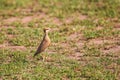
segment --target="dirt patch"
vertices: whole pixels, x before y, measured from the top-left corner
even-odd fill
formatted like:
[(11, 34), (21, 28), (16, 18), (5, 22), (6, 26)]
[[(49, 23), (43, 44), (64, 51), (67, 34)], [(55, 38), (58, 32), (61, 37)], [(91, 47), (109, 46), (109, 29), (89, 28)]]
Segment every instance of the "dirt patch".
[(69, 43), (65, 42), (64, 42), (59, 45), (62, 47), (70, 47)]
[(19, 21), (20, 19), (16, 17), (12, 17), (4, 20), (2, 21), (9, 24), (12, 23), (16, 21)]
[(118, 40), (114, 39), (105, 39), (107, 40), (101, 39), (91, 39), (88, 43), (88, 45), (93, 45), (93, 44), (97, 46), (101, 45), (100, 49), (102, 53), (106, 53), (104, 54), (109, 53), (119, 53), (120, 51), (120, 45), (117, 43), (119, 43)]
[(27, 23), (31, 21), (32, 21), (33, 17), (34, 16), (27, 16), (21, 19), (22, 24), (23, 23)]
[(117, 28), (120, 28), (120, 22), (119, 24), (117, 24), (113, 27)]
[(93, 39), (89, 40), (89, 43), (87, 44), (91, 44), (102, 45), (106, 43), (109, 44), (113, 44), (117, 43), (117, 40), (111, 39), (104, 39), (106, 40), (102, 39), (98, 38), (99, 39)]
[[(74, 52), (74, 53), (69, 55), (69, 57), (77, 60), (81, 59), (81, 57), (84, 57), (84, 53), (83, 48), (85, 44), (86, 42), (87, 44), (88, 45), (92, 45), (97, 47), (95, 48), (99, 48), (100, 52), (104, 55), (112, 53), (116, 53), (112, 55), (117, 56), (118, 56), (118, 55), (120, 51), (120, 45), (118, 44), (118, 40), (116, 39), (105, 39), (105, 40), (101, 38), (97, 38), (99, 39), (92, 39), (88, 41), (82, 40), (77, 40), (76, 44), (75, 42), (76, 47), (73, 48)], [(70, 35), (70, 36), (71, 37), (67, 38), (74, 41), (75, 38), (75, 41), (78, 37), (78, 35), (74, 34)]]
[(21, 21), (23, 23), (27, 23), (33, 20), (34, 19), (39, 19), (47, 17), (48, 16), (44, 13), (36, 13), (35, 15), (31, 16), (27, 16), (22, 18)]
[(6, 45), (5, 44), (1, 44), (0, 47), (0, 48), (4, 48)]
[(69, 49), (73, 51), (72, 54), (69, 55), (70, 58), (73, 59), (79, 60), (84, 54), (82, 51), (83, 48), (86, 41), (84, 40), (83, 35), (84, 34), (78, 33), (74, 33), (72, 34), (67, 38), (69, 42), (72, 42), (72, 46), (73, 45), (71, 49)]
[(36, 16), (38, 19), (45, 18), (49, 18), (47, 17), (49, 16), (44, 13), (37, 13)]
[(85, 42), (81, 41), (77, 42), (77, 44), (78, 48), (82, 48), (83, 47)]
[(111, 21), (109, 22), (114, 22), (116, 24), (120, 23), (119, 22), (119, 17), (114, 17), (116, 18), (108, 18), (105, 20)]
[(75, 33), (68, 35), (70, 36), (66, 39), (70, 40), (79, 41), (77, 40), (84, 41), (85, 41), (84, 35), (81, 33), (79, 33), (75, 32)]
[(55, 32), (59, 31), (59, 28), (55, 27), (57, 28), (53, 28), (52, 27), (51, 32)]
[(104, 53), (119, 53), (120, 51), (120, 46), (115, 46), (110, 48), (109, 48), (102, 51)]
[(67, 17), (64, 21), (64, 24), (71, 24), (73, 22), (74, 18), (70, 17), (68, 19)]
[(6, 49), (15, 50), (22, 51), (20, 50), (25, 51), (26, 49), (26, 47), (22, 46), (12, 46), (5, 44), (1, 44), (0, 47), (2, 49)]
[(45, 18), (49, 17), (44, 13), (36, 13), (35, 15), (31, 16), (27, 16), (22, 18), (21, 21), (23, 23), (27, 23), (33, 20), (34, 19), (38, 19)]
[(97, 25), (96, 30), (102, 30), (104, 28), (102, 26), (98, 26)]
[(25, 24), (28, 23), (33, 20), (38, 19), (39, 19), (39, 20), (43, 18), (44, 19), (47, 21), (57, 25), (58, 26), (62, 25), (64, 23), (57, 18), (55, 17), (49, 17), (51, 16), (44, 14), (46, 13), (36, 13), (35, 15), (27, 16), (26, 16), (22, 18), (17, 17), (13, 17), (3, 20), (3, 23), (7, 23), (8, 24), (18, 21)]
[(3, 20), (4, 23), (8, 23), (8, 24), (18, 21), (23, 23), (27, 23), (33, 20), (33, 19), (37, 19), (46, 18), (48, 16), (44, 13), (36, 13), (35, 15), (31, 16), (26, 16), (22, 18), (17, 17), (13, 17), (6, 19)]
[(3, 80), (1, 77), (0, 80)]
[(83, 20), (87, 19), (87, 16), (85, 15), (79, 14), (78, 17), (79, 20)]
[(104, 43), (105, 41), (106, 40), (98, 39), (93, 39), (89, 41), (89, 44), (95, 44), (100, 45)]
[[(0, 30), (3, 30), (1, 29), (5, 30), (10, 29), (14, 29), (15, 27), (15, 26), (3, 25), (1, 27), (0, 25)], [(7, 32), (6, 31), (6, 33), (7, 33)]]
[(115, 24), (114, 28), (118, 30), (120, 30), (120, 23), (116, 24)]
[(66, 39), (70, 40), (73, 40), (78, 37), (78, 34), (76, 33), (72, 34)]
[(84, 54), (85, 53), (76, 52), (76, 53), (69, 55), (70, 60), (71, 59), (80, 60), (80, 59)]
[(15, 37), (15, 35), (9, 34), (6, 36), (10, 39)]
[(24, 9), (16, 9), (17, 12), (22, 12), (27, 14), (27, 16), (29, 12), (30, 14), (33, 10), (31, 8), (28, 8)]
[(26, 50), (26, 47), (22, 46), (9, 46), (6, 48), (14, 50), (21, 50), (19, 51), (23, 50), (22, 51)]
[(84, 46), (84, 42), (78, 42), (73, 45), (77, 45), (71, 48), (70, 49), (71, 54), (69, 54), (69, 57), (72, 59), (80, 60), (78, 59), (81, 58), (84, 54), (82, 51)]
[(58, 26), (62, 25), (63, 24), (62, 21), (61, 21), (57, 18), (53, 17), (55, 18), (51, 18), (52, 23), (57, 25)]
[(111, 64), (106, 66), (107, 69), (111, 69), (114, 70), (117, 65), (116, 63), (111, 63)]

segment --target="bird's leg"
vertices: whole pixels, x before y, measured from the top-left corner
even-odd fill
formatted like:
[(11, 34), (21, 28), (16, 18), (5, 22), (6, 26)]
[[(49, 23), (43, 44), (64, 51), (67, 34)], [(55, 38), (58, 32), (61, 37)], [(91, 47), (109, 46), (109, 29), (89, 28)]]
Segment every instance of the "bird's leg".
[(47, 51), (45, 49), (45, 55), (43, 52), (42, 58), (43, 62), (47, 59), (46, 55)]
[(45, 61), (45, 57), (44, 52), (41, 56), (42, 58), (43, 63)]
[(41, 54), (41, 60), (43, 60), (43, 56)]
[[(46, 61), (47, 59), (49, 57), (45, 56)], [(47, 50), (46, 48), (45, 52), (47, 55)]]
[(43, 63), (45, 61), (44, 56), (42, 56)]
[(43, 63), (46, 59), (46, 58), (43, 54), (42, 59)]

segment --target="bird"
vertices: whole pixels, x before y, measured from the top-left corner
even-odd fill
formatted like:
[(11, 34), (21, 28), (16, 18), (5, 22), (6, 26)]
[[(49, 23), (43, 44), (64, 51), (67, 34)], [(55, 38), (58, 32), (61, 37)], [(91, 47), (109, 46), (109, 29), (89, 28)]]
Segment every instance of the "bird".
[(34, 55), (34, 57), (44, 51), (45, 51), (46, 48), (49, 47), (50, 43), (51, 45), (51, 41), (48, 34), (50, 30), (50, 28), (45, 28), (43, 29), (44, 33), (43, 40), (41, 42)]

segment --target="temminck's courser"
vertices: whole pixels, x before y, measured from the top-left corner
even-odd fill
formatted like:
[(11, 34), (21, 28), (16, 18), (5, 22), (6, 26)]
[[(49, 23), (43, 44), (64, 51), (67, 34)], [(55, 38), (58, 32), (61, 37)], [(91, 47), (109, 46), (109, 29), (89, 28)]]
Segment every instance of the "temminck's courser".
[(51, 41), (48, 35), (48, 33), (50, 30), (50, 28), (44, 28), (44, 35), (43, 39), (40, 44), (37, 50), (34, 55), (35, 56), (40, 53), (42, 52), (50, 45)]

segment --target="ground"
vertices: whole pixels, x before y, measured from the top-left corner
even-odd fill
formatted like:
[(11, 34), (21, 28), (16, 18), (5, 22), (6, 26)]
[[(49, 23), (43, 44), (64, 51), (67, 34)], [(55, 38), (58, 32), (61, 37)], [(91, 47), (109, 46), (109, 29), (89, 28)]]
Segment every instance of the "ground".
[[(120, 14), (120, 0), (33, 0), (14, 0), (10, 1), (4, 0), (0, 0), (0, 58), (0, 80), (119, 80), (120, 78)], [(34, 58), (33, 56), (42, 39), (43, 35), (43, 28), (46, 27), (52, 28), (49, 34), (52, 43), (47, 50)], [(44, 61), (40, 59), (41, 56), (45, 57)]]

